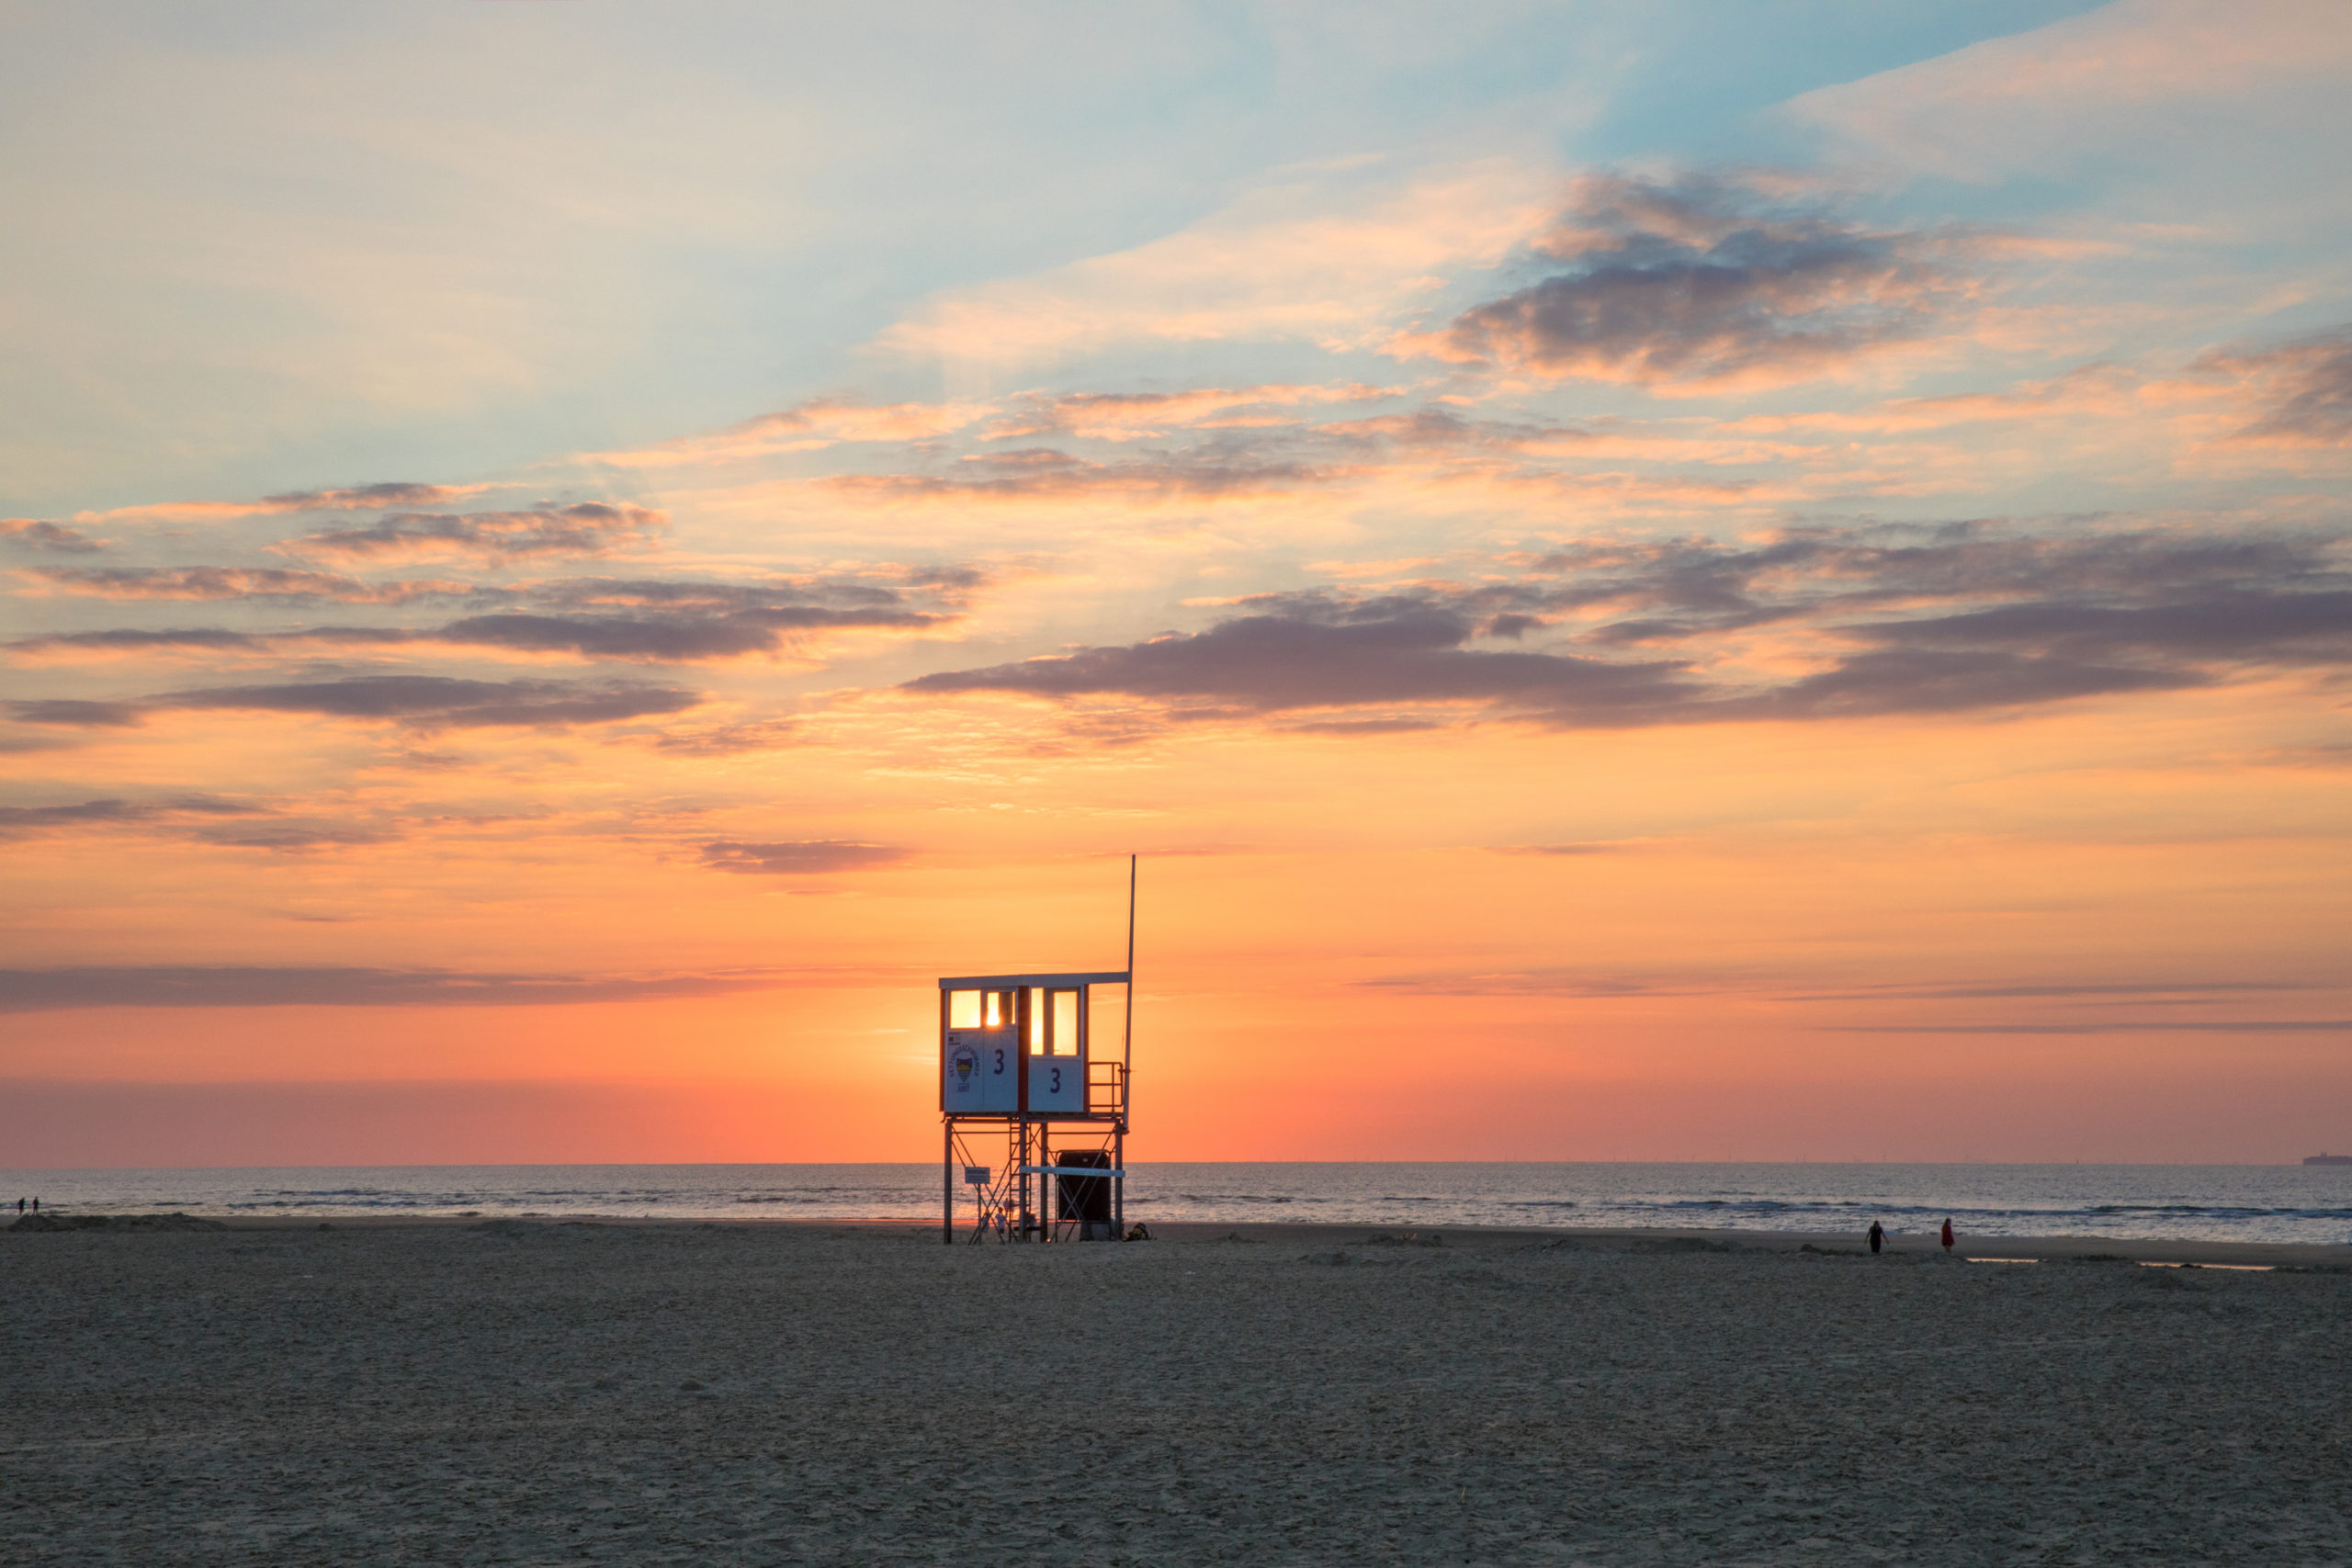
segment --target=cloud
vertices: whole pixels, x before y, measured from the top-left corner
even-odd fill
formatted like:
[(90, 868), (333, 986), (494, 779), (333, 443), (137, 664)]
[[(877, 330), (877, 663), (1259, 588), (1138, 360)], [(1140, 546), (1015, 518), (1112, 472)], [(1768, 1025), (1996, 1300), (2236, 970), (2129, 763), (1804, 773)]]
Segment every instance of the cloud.
[(641, 682), (586, 682), (554, 681), (484, 681), (419, 675), (388, 675), (312, 682), (222, 687), (184, 691), (152, 699), (153, 706), (188, 710), (258, 711), (392, 722), (421, 728), (598, 724), (679, 712), (701, 703), (700, 694), (681, 688)]
[(0, 807), (0, 837), (17, 837), (49, 829), (150, 822), (165, 819), (267, 816), (266, 808), (199, 795), (156, 801), (130, 801), (119, 798), (103, 798), (54, 806)]
[(723, 725), (699, 730), (666, 732), (651, 739), (653, 750), (676, 755), (704, 757), (730, 756), (757, 750), (773, 750), (792, 743), (798, 728), (796, 720), (774, 719)]
[(879, 569), (873, 573), (788, 578), (743, 583), (687, 580), (574, 578), (492, 589), (429, 581), (369, 585), (329, 573), (266, 569), (191, 568), (60, 573), (70, 591), (162, 599), (238, 598), (265, 603), (319, 601), (398, 604), (441, 597), (487, 598), (529, 607), (467, 616), (432, 627), (318, 626), (248, 631), (216, 628), (126, 628), (36, 636), (4, 646), (21, 654), (185, 649), (259, 654), (322, 646), (379, 647), (443, 645), (598, 659), (688, 662), (783, 652), (818, 635), (848, 631), (922, 632), (951, 623), (984, 575), (969, 569)]
[(1946, 986), (1879, 986), (1847, 991), (1792, 995), (1785, 999), (1852, 1001), (2044, 998), (2127, 998), (2136, 1000), (2294, 991), (2320, 988), (2298, 983), (2242, 982), (2118, 983), (2039, 983), (2024, 982)]
[(1542, 844), (1493, 846), (1494, 852), (1513, 855), (1549, 857), (1578, 857), (1619, 852), (1629, 846), (1624, 842), (1602, 840)]
[(2211, 677), (2194, 668), (2142, 668), (2084, 662), (2067, 658), (1974, 649), (1944, 650), (1902, 649), (1862, 653), (1841, 660), (1834, 668), (1725, 705), (1718, 716), (1728, 718), (1813, 718), (1959, 713), (1995, 708), (2012, 708), (2089, 696), (2177, 689), (2206, 684)]
[(19, 548), (55, 554), (82, 555), (100, 553), (107, 547), (103, 543), (76, 528), (52, 522), (21, 518), (0, 519), (0, 540)]
[(336, 647), (388, 647), (432, 640), (429, 634), (397, 628), (345, 627), (326, 626), (247, 633), (221, 628), (116, 628), (39, 636), (2, 645), (14, 654), (40, 656), (78, 652), (129, 655), (145, 652), (185, 651), (266, 655), (300, 648)]
[(1017, 439), (1058, 433), (1080, 439), (1121, 442), (1157, 437), (1176, 427), (1241, 428), (1289, 423), (1287, 417), (1272, 412), (1313, 404), (1377, 400), (1399, 395), (1403, 389), (1342, 383), (1338, 385), (1268, 385), (1231, 389), (1205, 388), (1171, 392), (1025, 394), (1016, 399), (1003, 417), (982, 432), (987, 439)]
[(2332, 446), (2352, 444), (2352, 325), (2346, 325), (2262, 350), (2218, 351), (2200, 357), (2190, 368), (2197, 373), (2233, 375), (2263, 407), (2259, 418), (2238, 433), (2239, 439)]
[(1081, 261), (1033, 277), (982, 285), (937, 296), (881, 337), (881, 346), (916, 356), (992, 368), (1061, 359), (1129, 342), (1229, 342), (1302, 340), (1340, 350), (1379, 343), (1453, 268), (1498, 262), (1544, 218), (1554, 176), (1536, 165), (1497, 160), (1396, 183), (1373, 167), (1351, 182), (1339, 171), (1258, 191), (1190, 228), (1127, 251)]
[(366, 967), (182, 966), (156, 965), (0, 969), (0, 1012), (117, 1007), (156, 1008), (536, 1006), (701, 996), (769, 988), (790, 981), (783, 971), (748, 970), (619, 976), (550, 973), (511, 973)]
[(482, 592), (470, 584), (445, 580), (404, 581), (373, 583), (338, 574), (306, 570), (238, 567), (188, 567), (185, 568), (34, 569), (28, 575), (66, 593), (119, 601), (273, 601), (381, 604), (401, 604), (429, 598), (469, 596)]
[(469, 492), (467, 489), (416, 482), (382, 482), (354, 487), (287, 492), (265, 497), (262, 506), (273, 512), (299, 512), (330, 510), (357, 510), (428, 505)]
[[(1473, 584), (1426, 582), (1368, 596), (1331, 590), (1243, 598), (1206, 629), (920, 677), (900, 689), (922, 694), (998, 692), (1060, 701), (1119, 695), (1156, 705), (1166, 721), (1310, 709), (1394, 708), (1371, 722), (1375, 731), (1429, 717), (1429, 706), (1565, 727), (1836, 718), (2012, 709), (2086, 697), (2205, 686), (2253, 670), (2352, 666), (2352, 585), (2341, 535), (2132, 531), (2047, 538), (1973, 523), (1917, 528), (1804, 529), (1741, 546), (1698, 540), (1574, 545), (1522, 562), (1516, 576)], [(1625, 658), (1632, 649), (1669, 649), (1674, 657)], [(1770, 637), (1759, 662), (1749, 645)]]
[(20, 723), (78, 728), (129, 728), (141, 723), (141, 714), (136, 705), (116, 702), (65, 699), (14, 700), (4, 705), (9, 717)]
[(345, 511), (433, 505), (483, 491), (489, 486), (451, 486), (414, 482), (385, 482), (349, 487), (285, 492), (252, 502), (202, 502), (154, 503), (78, 513), (76, 522), (175, 522), (328, 511)]
[(710, 434), (684, 437), (646, 448), (588, 454), (582, 460), (616, 467), (639, 468), (742, 460), (774, 454), (820, 450), (845, 442), (922, 441), (950, 434), (995, 411), (982, 403), (865, 405), (820, 399), (787, 410), (757, 416)]
[(701, 845), (702, 863), (714, 869), (745, 874), (820, 875), (889, 863), (906, 858), (906, 850), (885, 845), (842, 840), (752, 842), (720, 840)]
[(527, 652), (563, 652), (588, 658), (685, 662), (777, 652), (784, 637), (792, 632), (863, 628), (921, 629), (938, 624), (941, 617), (909, 612), (848, 611), (800, 606), (736, 612), (717, 615), (686, 614), (625, 616), (558, 616), (511, 613), (466, 618), (443, 626), (431, 635), (437, 640)]
[(466, 513), (394, 513), (366, 527), (321, 531), (288, 540), (277, 547), (298, 555), (358, 558), (476, 558), (494, 565), (524, 557), (596, 557), (646, 543), (669, 525), (665, 513), (628, 504), (584, 502), (522, 511)]
[(1336, 482), (1355, 476), (1357, 468), (1261, 459), (1235, 448), (1194, 448), (1162, 457), (1109, 463), (1096, 462), (1045, 446), (966, 456), (953, 473), (843, 475), (820, 481), (828, 488), (863, 498), (969, 501), (987, 500), (1028, 501), (1083, 497), (1118, 497), (1133, 502), (1250, 497)]
[(468, 617), (423, 634), (437, 641), (536, 653), (570, 653), (580, 657), (685, 662), (776, 653), (808, 635), (859, 630), (922, 633), (955, 620), (965, 594), (985, 579), (968, 569), (940, 569), (928, 571), (808, 577), (752, 583), (638, 579), (572, 579), (529, 586), (524, 592), (536, 605), (561, 613), (504, 613)]
[(198, 829), (191, 835), (200, 841), (220, 847), (267, 850), (283, 853), (300, 853), (322, 850), (348, 848), (391, 841), (401, 836), (390, 829), (355, 824), (283, 821), (227, 828)]
[(990, 691), (1057, 698), (1113, 693), (1253, 713), (1380, 704), (1487, 703), (1593, 724), (1646, 716), (1698, 694), (1676, 662), (1613, 662), (1565, 655), (1464, 649), (1477, 630), (1477, 619), (1444, 595), (1419, 593), (1358, 600), (1314, 592), (1248, 601), (1254, 610), (1193, 634), (1172, 633), (1126, 647), (1100, 647), (978, 670), (937, 673), (908, 682), (902, 689), (928, 694)]
[(108, 798), (73, 804), (33, 807), (0, 807), (0, 834), (13, 835), (54, 827), (76, 826), (93, 822), (108, 823), (137, 819), (145, 813), (126, 800)]
[(1464, 311), (1442, 332), (1399, 339), (1398, 350), (1521, 373), (1646, 385), (1668, 390), (1777, 385), (1830, 372), (1873, 348), (1918, 337), (1970, 291), (1971, 282), (1955, 265), (1970, 246), (1956, 234), (1877, 231), (1822, 213), (1764, 206), (1755, 190), (1694, 177), (1674, 185), (1594, 175), (1579, 182), (1569, 211), (1533, 247), (1538, 259), (1559, 269), (1536, 283)]
[(1679, 998), (1725, 989), (1723, 976), (1603, 974), (1567, 968), (1532, 969), (1379, 977), (1351, 982), (1355, 987), (1406, 994), (1435, 996), (1553, 996), (1600, 998)]

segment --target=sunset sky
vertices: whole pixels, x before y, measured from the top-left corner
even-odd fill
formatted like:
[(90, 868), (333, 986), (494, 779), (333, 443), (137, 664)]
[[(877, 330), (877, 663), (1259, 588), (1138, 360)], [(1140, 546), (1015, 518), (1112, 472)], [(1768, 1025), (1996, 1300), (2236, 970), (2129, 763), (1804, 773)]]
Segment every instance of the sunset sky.
[(2312, 3), (1641, 4), (1400, 6), (0, 6), (0, 1166), (926, 1158), (936, 1153), (934, 976), (1121, 965), (1127, 853), (1141, 853), (1136, 1155), (1141, 1158), (2287, 1160), (2352, 1141), (2352, 7)]

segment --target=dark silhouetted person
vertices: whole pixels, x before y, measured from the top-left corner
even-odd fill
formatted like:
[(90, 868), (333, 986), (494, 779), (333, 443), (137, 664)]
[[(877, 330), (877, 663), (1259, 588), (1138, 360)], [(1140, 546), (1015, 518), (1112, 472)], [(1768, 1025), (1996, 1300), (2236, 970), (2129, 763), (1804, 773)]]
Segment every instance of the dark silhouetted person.
[(1871, 1252), (1875, 1256), (1881, 1252), (1884, 1236), (1883, 1226), (1874, 1219), (1868, 1232), (1868, 1241)]
[(1955, 1239), (1951, 1220), (1948, 1216), (1942, 1225), (1940, 1236), (1941, 1244), (1948, 1256), (1953, 1247)]

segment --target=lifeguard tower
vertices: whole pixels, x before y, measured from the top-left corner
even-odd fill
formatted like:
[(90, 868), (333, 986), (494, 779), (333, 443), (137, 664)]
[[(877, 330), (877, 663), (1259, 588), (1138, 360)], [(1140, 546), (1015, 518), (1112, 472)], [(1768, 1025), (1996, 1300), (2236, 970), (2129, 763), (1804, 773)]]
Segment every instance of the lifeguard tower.
[[(1127, 1133), (1132, 1041), (1134, 867), (1131, 860), (1128, 969), (1115, 972), (1033, 973), (940, 977), (941, 1108), (944, 1128), (943, 1237), (944, 1242), (1108, 1240), (1124, 1235), (1124, 1140)], [(1118, 1033), (1105, 1041), (1095, 1023), (1095, 989), (1107, 985), (1127, 989)], [(967, 1193), (959, 1220), (958, 1188)]]

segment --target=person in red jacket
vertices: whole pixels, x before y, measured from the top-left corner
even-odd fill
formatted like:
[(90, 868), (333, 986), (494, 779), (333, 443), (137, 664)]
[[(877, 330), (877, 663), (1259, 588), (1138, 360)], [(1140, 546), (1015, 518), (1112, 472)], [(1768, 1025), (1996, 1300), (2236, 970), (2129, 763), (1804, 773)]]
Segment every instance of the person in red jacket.
[(1941, 1244), (1948, 1256), (1953, 1247), (1955, 1239), (1951, 1220), (1948, 1216), (1942, 1225), (1940, 1235)]

